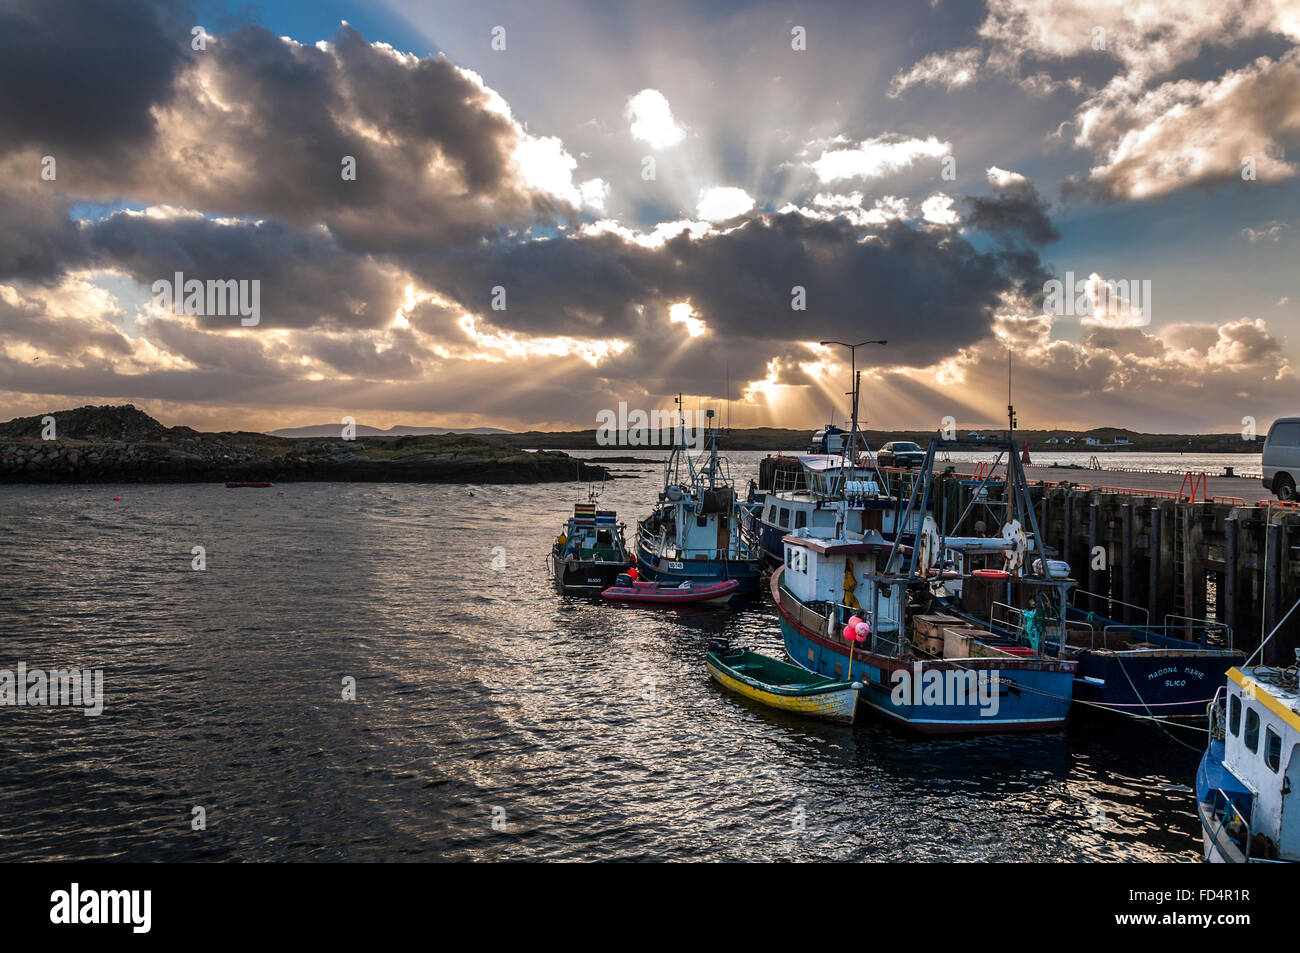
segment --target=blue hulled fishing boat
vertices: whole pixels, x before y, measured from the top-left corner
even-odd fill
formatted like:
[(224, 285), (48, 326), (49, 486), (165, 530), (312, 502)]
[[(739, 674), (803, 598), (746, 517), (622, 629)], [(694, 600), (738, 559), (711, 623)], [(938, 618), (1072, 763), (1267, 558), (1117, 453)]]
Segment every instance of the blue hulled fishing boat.
[[(981, 513), (988, 514), (1009, 506), (1002, 537), (960, 536), (969, 509), (940, 535), (937, 526), (929, 526), (935, 557), (931, 571), (941, 573), (931, 584), (929, 611), (987, 631), (991, 637), (1028, 644), (1041, 637), (1050, 651), (1077, 664), (1073, 698), (1093, 711), (1167, 719), (1205, 719), (1207, 706), (1230, 667), (1241, 662), (1245, 655), (1232, 647), (1232, 633), (1225, 624), (1209, 620), (1169, 616), (1163, 625), (1150, 625), (1142, 607), (1124, 605), (1111, 597), (1078, 591), (1069, 564), (1049, 557), (1041, 546), (1033, 506), (1015, 504), (1017, 488), (1025, 482), (1015, 440), (945, 441), (943, 446), (995, 451), (998, 456), (986, 473), (991, 474), (1008, 455), (1006, 486), (994, 486), (987, 475), (977, 490), (1001, 490), (1004, 500), (986, 492), (979, 496)], [(1132, 614), (1142, 621), (1128, 624), (1071, 604), (1080, 603)], [(1070, 593), (1065, 601), (1047, 597), (1044, 581)], [(1028, 532), (1020, 530), (1017, 513), (1026, 521)], [(1046, 623), (1054, 634), (1042, 633)]]
[(735, 580), (739, 585), (738, 593), (754, 593), (758, 588), (762, 562), (758, 540), (743, 528), (745, 507), (737, 498), (726, 458), (718, 455), (719, 430), (711, 425), (714, 411), (705, 412), (710, 425), (703, 434), (707, 449), (693, 457), (686, 443), (684, 422), (677, 430), (674, 445), (665, 465), (664, 485), (653, 513), (639, 523), (636, 544), (637, 567), (642, 579), (671, 584)]
[[(954, 572), (939, 562), (948, 549), (1003, 553), (1006, 566), (998, 574), (1007, 579), (1012, 573), (1056, 599), (1062, 618), (1071, 582), (1025, 569), (1025, 556), (1030, 547), (1017, 517), (1024, 516), (1035, 529), (1033, 510), (1017, 460), (1005, 527), (997, 537), (940, 540), (931, 511), (935, 451), (946, 442), (936, 437), (904, 507), (901, 497), (895, 502), (897, 527), (922, 519), (911, 546), (897, 534), (890, 540), (876, 529), (846, 530), (849, 501), (841, 498), (834, 534), (819, 535), (809, 528), (796, 529), (782, 538), (782, 565), (769, 584), (778, 609), (787, 654), (797, 664), (831, 678), (861, 681), (860, 703), (886, 719), (925, 733), (984, 733), (1051, 729), (1065, 724), (1077, 663), (1046, 651), (1054, 628), (1046, 618), (1025, 638), (1002, 638), (949, 616), (925, 616), (933, 587), (953, 581)], [(856, 439), (859, 380), (855, 374), (850, 459)]]

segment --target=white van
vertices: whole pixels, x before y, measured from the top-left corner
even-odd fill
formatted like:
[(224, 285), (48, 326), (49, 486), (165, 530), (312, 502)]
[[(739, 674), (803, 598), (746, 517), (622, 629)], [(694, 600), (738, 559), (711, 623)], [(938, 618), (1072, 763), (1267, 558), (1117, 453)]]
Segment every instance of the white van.
[(1262, 482), (1264, 487), (1271, 491), (1281, 500), (1295, 500), (1297, 496), (1297, 486), (1300, 482), (1300, 417), (1278, 418), (1271, 426), (1262, 454)]

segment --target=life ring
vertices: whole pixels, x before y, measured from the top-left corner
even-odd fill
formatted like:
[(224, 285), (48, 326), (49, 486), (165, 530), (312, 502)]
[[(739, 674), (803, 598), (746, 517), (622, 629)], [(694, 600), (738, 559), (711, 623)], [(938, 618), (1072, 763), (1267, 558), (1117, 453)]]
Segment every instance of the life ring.
[(1005, 570), (991, 569), (978, 569), (972, 571), (971, 575), (976, 578), (1004, 580), (1010, 578), (1011, 574)]

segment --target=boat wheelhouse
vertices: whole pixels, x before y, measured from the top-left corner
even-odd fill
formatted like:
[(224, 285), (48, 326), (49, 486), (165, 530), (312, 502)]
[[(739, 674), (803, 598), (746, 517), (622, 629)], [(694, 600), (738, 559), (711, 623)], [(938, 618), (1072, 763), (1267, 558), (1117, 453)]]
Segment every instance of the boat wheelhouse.
[(1197, 772), (1196, 793), (1205, 859), (1211, 862), (1271, 862), (1300, 860), (1300, 690), (1295, 669), (1243, 665), (1228, 672), (1226, 686), (1220, 689), (1211, 708), (1210, 740)]
[(631, 563), (624, 536), (625, 524), (619, 522), (615, 510), (598, 510), (593, 493), (587, 503), (575, 504), (574, 512), (553, 544), (549, 560), (551, 572), (558, 584), (569, 589), (605, 589), (615, 584), (619, 575), (627, 571)]
[(846, 444), (849, 432), (832, 424), (828, 424), (825, 428), (817, 431), (812, 435), (809, 450), (809, 454), (834, 455), (840, 455), (843, 451)]
[[(811, 454), (779, 460), (780, 465), (762, 469), (770, 472), (768, 487), (758, 500), (758, 505), (747, 516), (751, 529), (759, 538), (765, 559), (770, 564), (779, 564), (783, 558), (783, 538), (789, 533), (806, 530), (808, 535), (832, 537), (842, 532), (861, 533), (873, 530), (891, 539), (898, 534), (898, 513), (895, 499), (882, 491), (884, 483), (875, 467), (852, 463), (843, 455)], [(913, 517), (905, 536), (913, 534), (920, 517)]]
[[(684, 441), (684, 427), (677, 430), (678, 437), (665, 464), (664, 488), (652, 513), (638, 524), (636, 555), (638, 571), (643, 579), (673, 585), (685, 582), (700, 583), (736, 579), (741, 594), (757, 592), (762, 564), (759, 540), (744, 529), (745, 507), (737, 498), (726, 458), (718, 454), (719, 429), (709, 426), (705, 432), (707, 451), (693, 457)], [(708, 410), (705, 415), (711, 422), (715, 412)]]

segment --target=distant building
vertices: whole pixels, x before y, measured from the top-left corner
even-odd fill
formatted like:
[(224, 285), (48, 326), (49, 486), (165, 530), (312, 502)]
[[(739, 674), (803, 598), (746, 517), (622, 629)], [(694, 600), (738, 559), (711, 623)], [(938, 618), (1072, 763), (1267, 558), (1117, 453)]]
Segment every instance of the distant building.
[(1114, 440), (1115, 446), (1124, 446), (1131, 445), (1131, 441), (1127, 438), (1119, 437)]
[(1102, 441), (1098, 438), (1094, 437), (1087, 437), (1085, 441), (1086, 445), (1091, 446), (1098, 446), (1102, 445)]
[(1053, 445), (1057, 444), (1061, 442), (1057, 437), (1050, 437), (1044, 442), (1048, 445)]

